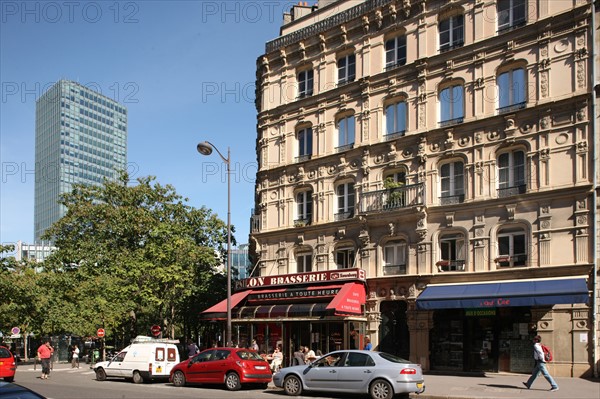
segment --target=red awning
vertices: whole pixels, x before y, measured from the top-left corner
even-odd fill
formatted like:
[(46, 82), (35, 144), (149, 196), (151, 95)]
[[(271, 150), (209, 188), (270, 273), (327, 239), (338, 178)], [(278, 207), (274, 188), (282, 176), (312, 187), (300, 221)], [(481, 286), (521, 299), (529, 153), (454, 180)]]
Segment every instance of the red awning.
[(364, 305), (366, 300), (366, 295), (364, 285), (360, 283), (350, 282), (343, 285), (339, 292), (329, 304), (326, 309), (334, 309), (336, 315), (351, 314), (358, 314), (362, 315), (362, 305)]
[[(205, 310), (201, 313), (227, 313), (227, 299), (224, 300)], [(246, 290), (248, 291), (239, 292), (232, 295), (230, 299), (230, 304), (231, 308), (233, 308), (248, 296), (251, 292), (251, 290)]]

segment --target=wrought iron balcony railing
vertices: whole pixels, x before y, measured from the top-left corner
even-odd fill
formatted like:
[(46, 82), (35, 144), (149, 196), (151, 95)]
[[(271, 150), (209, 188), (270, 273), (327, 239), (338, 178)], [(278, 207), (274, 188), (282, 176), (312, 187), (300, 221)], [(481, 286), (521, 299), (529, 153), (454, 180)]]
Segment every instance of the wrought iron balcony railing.
[(394, 188), (362, 193), (359, 202), (359, 209), (361, 213), (369, 213), (389, 211), (424, 204), (425, 196), (425, 187), (423, 183), (410, 185)]
[(509, 187), (505, 188), (501, 188), (497, 190), (498, 196), (498, 198), (503, 198), (517, 195), (526, 193), (527, 185), (519, 185), (517, 186)]
[(440, 205), (447, 205), (458, 204), (464, 202), (464, 194), (459, 194), (457, 195), (445, 195), (440, 197), (439, 200)]
[(387, 276), (390, 275), (401, 275), (406, 274), (406, 264), (401, 264), (403, 265), (384, 265), (383, 268), (383, 274)]

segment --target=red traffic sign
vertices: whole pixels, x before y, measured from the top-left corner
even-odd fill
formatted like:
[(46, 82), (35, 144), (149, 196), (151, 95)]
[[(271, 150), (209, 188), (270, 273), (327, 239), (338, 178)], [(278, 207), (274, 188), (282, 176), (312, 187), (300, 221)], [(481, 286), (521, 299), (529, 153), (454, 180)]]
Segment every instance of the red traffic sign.
[(161, 331), (161, 327), (158, 325), (153, 325), (151, 328), (151, 333), (155, 336), (156, 336), (160, 335)]
[(97, 335), (99, 338), (103, 338), (105, 335), (105, 330), (103, 328), (99, 328), (97, 331)]

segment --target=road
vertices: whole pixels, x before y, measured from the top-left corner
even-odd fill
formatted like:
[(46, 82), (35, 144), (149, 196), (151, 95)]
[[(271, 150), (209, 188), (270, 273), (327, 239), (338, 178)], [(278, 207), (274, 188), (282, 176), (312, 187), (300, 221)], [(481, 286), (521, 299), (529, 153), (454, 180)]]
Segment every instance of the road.
[(14, 382), (51, 399), (175, 399), (198, 398), (223, 399), (254, 399), (269, 398), (274, 399), (286, 397), (282, 390), (275, 389), (245, 389), (235, 392), (230, 392), (220, 387), (175, 387), (169, 383), (160, 382), (144, 384), (134, 384), (130, 381), (115, 379), (101, 382), (96, 380), (94, 371), (84, 364), (78, 369), (71, 369), (69, 364), (55, 364), (48, 380), (40, 380), (41, 371), (39, 364), (36, 371), (32, 365), (19, 365)]

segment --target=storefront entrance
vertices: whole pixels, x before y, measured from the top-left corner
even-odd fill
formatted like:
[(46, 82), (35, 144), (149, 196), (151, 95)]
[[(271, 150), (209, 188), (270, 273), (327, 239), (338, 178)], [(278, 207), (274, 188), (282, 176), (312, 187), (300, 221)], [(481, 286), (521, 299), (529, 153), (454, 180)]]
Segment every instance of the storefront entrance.
[(442, 371), (465, 371), (472, 372), (485, 371), (530, 372), (532, 367), (531, 340), (533, 333), (530, 329), (531, 321), (531, 312), (529, 307), (514, 307), (512, 308), (463, 309), (453, 309), (435, 310), (433, 316), (434, 326), (430, 333), (430, 343), (431, 369)]
[(410, 350), (410, 336), (407, 321), (407, 304), (403, 301), (383, 301), (380, 306), (381, 316), (381, 322), (379, 330), (379, 345), (376, 349), (380, 351), (396, 355), (409, 360)]

